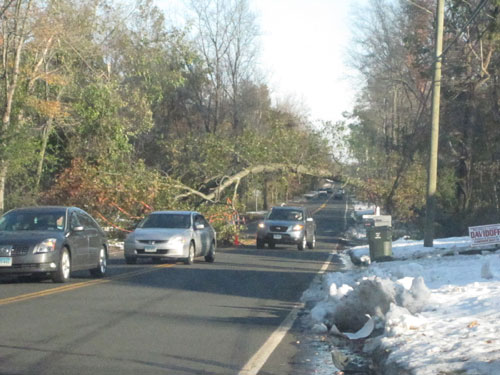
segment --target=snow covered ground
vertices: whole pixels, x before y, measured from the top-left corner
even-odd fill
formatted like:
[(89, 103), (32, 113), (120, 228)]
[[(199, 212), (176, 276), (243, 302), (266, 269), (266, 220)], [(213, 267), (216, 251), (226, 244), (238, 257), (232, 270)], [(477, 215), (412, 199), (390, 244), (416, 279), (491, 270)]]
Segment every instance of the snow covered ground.
[(350, 340), (363, 343), (363, 351), (377, 360), (383, 374), (445, 375), (450, 374), (500, 374), (500, 250), (483, 252), (475, 255), (460, 254), (472, 248), (469, 237), (434, 240), (434, 248), (424, 248), (422, 241), (397, 240), (393, 244), (394, 261), (369, 264), (368, 245), (351, 249), (352, 257), (365, 265), (360, 267), (353, 266), (350, 255), (344, 253), (340, 255), (347, 271), (325, 274), (321, 280), (304, 293), (302, 298), (311, 308), (307, 317), (309, 325), (314, 332), (348, 340), (343, 333), (356, 332), (363, 339)]

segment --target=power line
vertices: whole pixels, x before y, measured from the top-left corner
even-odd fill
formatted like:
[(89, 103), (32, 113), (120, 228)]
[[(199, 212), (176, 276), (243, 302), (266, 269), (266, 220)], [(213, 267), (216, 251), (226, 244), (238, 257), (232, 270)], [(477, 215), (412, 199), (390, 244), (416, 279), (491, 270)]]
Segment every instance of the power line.
[(490, 0), (482, 0), (473, 12), (471, 18), (467, 21), (465, 25), (464, 24), (453, 40), (443, 51), (437, 58), (438, 59), (442, 59), (443, 57), (446, 53), (458, 40), (463, 34), (464, 33), (466, 28), (472, 23), (482, 9), (488, 2)]

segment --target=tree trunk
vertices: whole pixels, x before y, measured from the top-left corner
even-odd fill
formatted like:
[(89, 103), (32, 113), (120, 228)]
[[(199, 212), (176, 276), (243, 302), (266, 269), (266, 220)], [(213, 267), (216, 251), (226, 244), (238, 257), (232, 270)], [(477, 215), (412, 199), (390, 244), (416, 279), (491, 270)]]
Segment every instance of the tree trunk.
[(45, 125), (42, 130), (42, 143), (40, 151), (36, 177), (35, 188), (37, 192), (39, 189), (43, 168), (46, 151), (48, 140), (52, 127), (53, 118), (50, 118)]
[(267, 177), (264, 181), (263, 188), (263, 210), (267, 210), (269, 209), (268, 194), (268, 181)]
[(4, 202), (5, 192), (6, 176), (8, 168), (6, 162), (0, 162), (0, 213), (3, 213), (5, 209), (5, 200)]
[[(14, 39), (13, 52), (14, 54), (13, 61), (8, 61), (8, 37), (7, 33), (8, 25), (3, 25), (4, 32), (3, 41), (2, 79), (4, 80), (5, 96), (5, 102), (3, 103), (4, 111), (2, 118), (2, 123), (0, 129), (0, 143), (3, 148), (6, 146), (4, 136), (10, 130), (11, 124), (11, 115), (14, 97), (18, 84), (20, 69), (20, 64), (22, 51), (24, 44), (24, 29), (27, 16), (30, 10), (31, 0), (27, 1), (24, 15), (22, 14), (22, 0), (17, 0), (15, 7), (15, 15), (16, 21), (11, 31)], [(5, 202), (5, 192), (6, 178), (8, 170), (8, 161), (5, 155), (0, 155), (0, 212), (4, 212)]]

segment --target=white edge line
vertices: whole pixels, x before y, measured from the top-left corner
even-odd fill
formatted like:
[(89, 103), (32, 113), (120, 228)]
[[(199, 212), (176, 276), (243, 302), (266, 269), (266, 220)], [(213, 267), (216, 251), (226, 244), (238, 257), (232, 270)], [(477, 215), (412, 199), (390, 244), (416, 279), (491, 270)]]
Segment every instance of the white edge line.
[[(293, 325), (300, 310), (304, 307), (304, 303), (296, 303), (292, 310), (281, 324), (271, 335), (255, 354), (250, 359), (240, 371), (237, 375), (257, 375), (260, 370), (264, 365), (273, 352)], [(330, 263), (334, 253), (331, 253), (318, 272), (317, 277), (326, 271)]]

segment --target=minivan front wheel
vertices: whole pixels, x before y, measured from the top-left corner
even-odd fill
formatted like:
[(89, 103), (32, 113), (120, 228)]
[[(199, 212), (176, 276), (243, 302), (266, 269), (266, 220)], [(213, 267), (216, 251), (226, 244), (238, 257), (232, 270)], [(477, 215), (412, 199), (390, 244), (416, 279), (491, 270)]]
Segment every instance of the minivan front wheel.
[(52, 279), (54, 282), (61, 283), (67, 282), (69, 280), (71, 269), (71, 260), (69, 252), (67, 248), (62, 249), (59, 265), (58, 268), (52, 275)]

